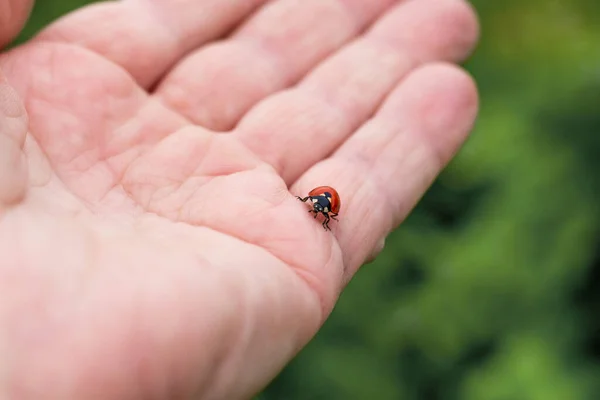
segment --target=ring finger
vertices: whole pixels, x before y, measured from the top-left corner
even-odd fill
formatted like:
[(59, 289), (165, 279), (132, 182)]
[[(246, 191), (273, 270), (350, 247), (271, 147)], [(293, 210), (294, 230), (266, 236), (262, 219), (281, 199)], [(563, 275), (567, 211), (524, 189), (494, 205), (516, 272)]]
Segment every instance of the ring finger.
[(472, 49), (477, 37), (477, 23), (472, 9), (463, 0), (421, 0), (402, 3), (384, 17), (363, 37), (350, 44), (324, 62), (295, 88), (270, 97), (259, 104), (244, 117), (234, 133), (252, 150), (264, 160), (274, 166), (288, 183), (292, 182), (310, 166), (327, 156), (372, 115), (385, 97), (409, 71), (421, 64), (437, 60), (457, 61), (463, 59)]

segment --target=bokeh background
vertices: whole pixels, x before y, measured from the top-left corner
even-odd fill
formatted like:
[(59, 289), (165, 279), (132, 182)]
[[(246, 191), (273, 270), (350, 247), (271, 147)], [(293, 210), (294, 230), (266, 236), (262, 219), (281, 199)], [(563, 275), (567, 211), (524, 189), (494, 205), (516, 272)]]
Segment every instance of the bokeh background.
[[(350, 284), (323, 330), (256, 400), (336, 399), (549, 400), (600, 399), (600, 0), (472, 0), (481, 20), (482, 36), (478, 50), (465, 65), (480, 87), (481, 113), (472, 137), (402, 226), (388, 239), (386, 248), (376, 261), (364, 267)], [(52, 20), (90, 0), (39, 0), (27, 27), (17, 42), (23, 41)]]

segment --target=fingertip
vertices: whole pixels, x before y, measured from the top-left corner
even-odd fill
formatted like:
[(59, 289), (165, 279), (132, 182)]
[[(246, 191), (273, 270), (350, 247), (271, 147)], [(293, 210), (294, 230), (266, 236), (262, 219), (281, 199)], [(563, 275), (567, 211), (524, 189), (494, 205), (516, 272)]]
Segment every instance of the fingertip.
[(0, 0), (0, 48), (3, 47), (16, 37), (23, 27), (28, 18), (33, 6), (33, 0)]
[(426, 105), (433, 108), (434, 113), (440, 115), (440, 123), (447, 125), (454, 125), (456, 121), (477, 115), (479, 104), (478, 92), (476, 83), (472, 76), (464, 69), (454, 64), (446, 62), (437, 62), (424, 65), (413, 72), (410, 76), (411, 84), (420, 87), (421, 97)]
[(478, 114), (479, 106), (479, 98), (476, 83), (472, 77), (463, 69), (453, 64), (444, 62), (437, 62), (425, 65), (413, 71), (398, 87), (390, 96), (380, 112), (381, 116), (387, 119), (391, 118), (395, 119), (400, 118), (410, 131), (422, 133), (435, 147), (443, 165), (448, 161), (467, 137), (471, 130)]
[(473, 78), (463, 69), (453, 64), (445, 63), (437, 63), (424, 67), (418, 77), (423, 81), (431, 80), (429, 88), (431, 94), (425, 98), (421, 105), (425, 118), (421, 119), (424, 126), (423, 132), (431, 135), (430, 139), (437, 150), (443, 164), (447, 163), (470, 134), (477, 116), (479, 108), (479, 99), (477, 87)]
[(399, 44), (406, 48), (423, 63), (438, 60), (446, 60), (456, 62), (462, 61), (471, 54), (479, 38), (479, 25), (478, 18), (473, 7), (465, 0), (425, 0), (419, 1), (414, 0), (399, 2), (397, 6), (384, 16), (378, 24), (374, 25), (368, 35), (388, 43), (395, 47)]
[[(436, 22), (430, 26), (431, 34), (427, 36), (432, 40), (437, 36), (437, 44), (446, 48), (446, 60), (457, 62), (464, 60), (472, 53), (479, 39), (480, 26), (478, 17), (474, 8), (470, 2), (466, 0), (433, 0), (436, 4), (432, 5), (438, 10), (440, 16)], [(445, 44), (450, 40), (455, 46), (450, 47)], [(444, 53), (444, 49), (440, 49), (440, 53)]]
[(458, 50), (455, 56), (450, 59), (457, 61), (463, 60), (471, 54), (475, 48), (479, 40), (480, 34), (480, 29), (479, 18), (473, 5), (468, 0), (439, 0), (448, 4), (447, 8), (449, 16), (448, 18), (455, 21), (453, 34), (456, 38), (457, 42), (463, 45), (457, 46)]

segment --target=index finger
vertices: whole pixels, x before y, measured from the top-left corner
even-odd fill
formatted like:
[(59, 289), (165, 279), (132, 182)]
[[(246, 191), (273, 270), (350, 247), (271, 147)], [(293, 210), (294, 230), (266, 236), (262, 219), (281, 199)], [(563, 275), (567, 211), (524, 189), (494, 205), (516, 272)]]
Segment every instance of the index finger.
[(41, 32), (38, 38), (45, 40), (65, 42), (80, 45), (105, 57), (127, 70), (142, 87), (149, 88), (177, 61), (190, 51), (209, 41), (221, 37), (230, 31), (235, 25), (268, 0), (178, 0), (124, 0), (117, 2), (104, 2), (93, 4), (67, 15)]
[(33, 0), (0, 0), (0, 48), (1, 48), (8, 44), (20, 31), (24, 25), (31, 11), (33, 4)]

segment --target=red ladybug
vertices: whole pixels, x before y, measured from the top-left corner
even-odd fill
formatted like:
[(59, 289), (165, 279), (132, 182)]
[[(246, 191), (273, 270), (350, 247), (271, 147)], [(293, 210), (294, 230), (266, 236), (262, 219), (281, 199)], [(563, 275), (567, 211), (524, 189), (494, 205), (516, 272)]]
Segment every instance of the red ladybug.
[(336, 216), (338, 215), (341, 205), (340, 196), (334, 188), (327, 186), (320, 186), (313, 189), (309, 192), (308, 196), (303, 198), (296, 196), (300, 201), (305, 202), (310, 199), (313, 207), (309, 212), (315, 213), (314, 219), (320, 213), (324, 215), (325, 219), (322, 225), (327, 230), (331, 230), (328, 225), (330, 218), (337, 221)]

